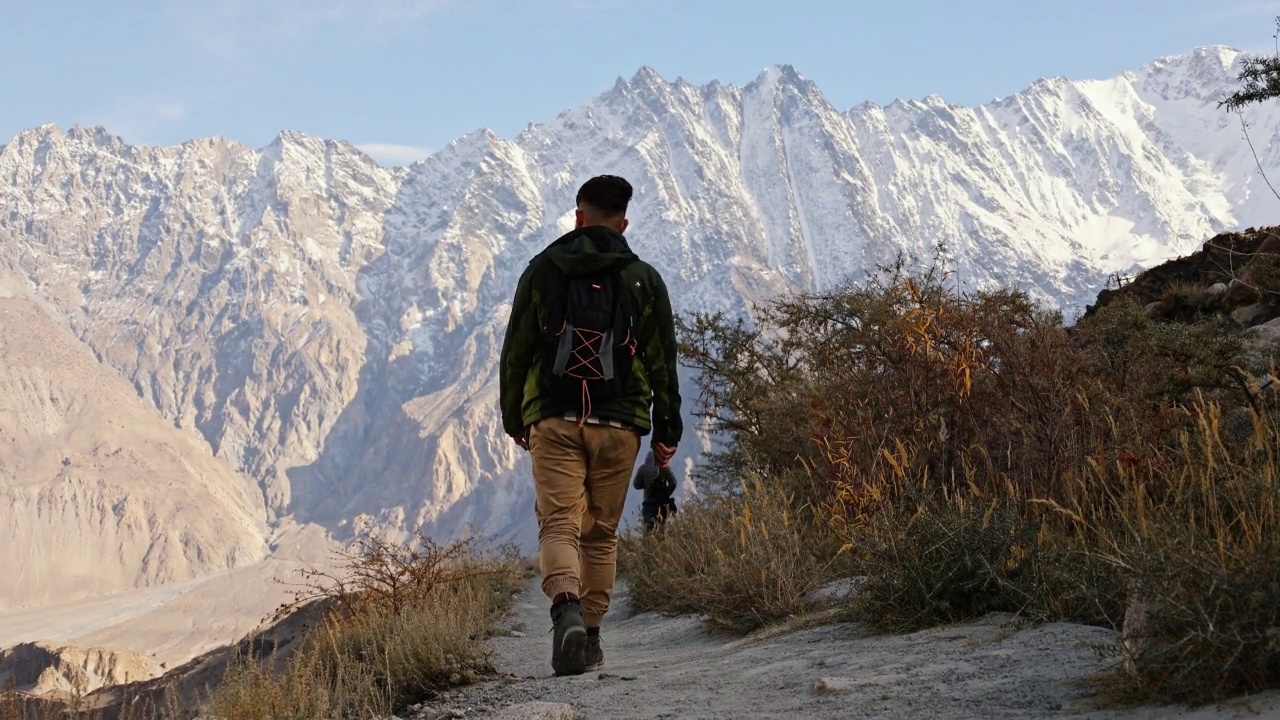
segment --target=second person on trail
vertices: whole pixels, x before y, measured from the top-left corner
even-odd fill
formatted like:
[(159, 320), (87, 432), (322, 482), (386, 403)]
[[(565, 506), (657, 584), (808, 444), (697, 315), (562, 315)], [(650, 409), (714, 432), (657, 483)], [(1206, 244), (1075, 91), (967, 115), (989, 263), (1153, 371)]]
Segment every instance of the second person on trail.
[(657, 526), (665, 524), (669, 517), (677, 512), (674, 494), (677, 485), (675, 477), (669, 466), (659, 467), (652, 451), (647, 456), (645, 461), (637, 471), (633, 483), (633, 488), (643, 491), (641, 511), (643, 526), (646, 532), (653, 531)]
[(504, 430), (531, 455), (535, 486), (542, 587), (551, 604), (553, 631), (552, 667), (556, 675), (579, 674), (604, 662), (599, 629), (609, 606), (616, 575), (617, 531), (643, 436), (652, 434), (651, 446), (657, 466), (667, 467), (682, 436), (674, 322), (666, 287), (657, 270), (634, 255), (624, 235), (632, 186), (615, 175), (590, 178), (578, 191), (575, 229), (559, 238), (532, 259), (518, 281), (500, 360), (500, 400)]

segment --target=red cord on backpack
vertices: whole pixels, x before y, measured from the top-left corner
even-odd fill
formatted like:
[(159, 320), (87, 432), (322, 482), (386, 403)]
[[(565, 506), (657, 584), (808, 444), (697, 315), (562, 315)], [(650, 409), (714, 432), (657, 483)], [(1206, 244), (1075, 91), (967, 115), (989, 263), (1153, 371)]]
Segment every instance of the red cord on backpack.
[(579, 343), (572, 352), (575, 364), (565, 369), (565, 376), (581, 378), (582, 382), (582, 413), (578, 423), (579, 430), (590, 416), (591, 408), (591, 402), (588, 382), (593, 379), (599, 380), (604, 378), (603, 371), (597, 369), (591, 365), (591, 357), (597, 354), (593, 349), (593, 343), (603, 343), (606, 334), (597, 331), (574, 328), (575, 336)]

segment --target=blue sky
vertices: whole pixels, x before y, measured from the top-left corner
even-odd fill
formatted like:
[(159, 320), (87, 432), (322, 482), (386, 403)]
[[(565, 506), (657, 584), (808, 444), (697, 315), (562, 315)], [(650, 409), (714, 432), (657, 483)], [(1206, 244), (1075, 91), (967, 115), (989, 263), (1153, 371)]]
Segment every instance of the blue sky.
[(647, 64), (669, 79), (747, 83), (769, 64), (789, 64), (818, 84), (837, 107), (939, 94), (951, 101), (974, 105), (1017, 91), (1040, 76), (1106, 77), (1200, 45), (1225, 44), (1252, 51), (1270, 50), (1280, 0), (1079, 0), (1075, 2), (901, 0), (323, 0), (62, 0), (50, 3), (10, 2), (0, 24), (1, 69), (7, 101), (0, 107), (0, 143), (24, 128), (44, 123), (102, 125), (133, 143), (168, 144), (216, 134), (261, 147), (283, 128), (356, 142), (385, 162), (410, 161), (466, 132), (488, 126), (506, 137), (595, 96)]

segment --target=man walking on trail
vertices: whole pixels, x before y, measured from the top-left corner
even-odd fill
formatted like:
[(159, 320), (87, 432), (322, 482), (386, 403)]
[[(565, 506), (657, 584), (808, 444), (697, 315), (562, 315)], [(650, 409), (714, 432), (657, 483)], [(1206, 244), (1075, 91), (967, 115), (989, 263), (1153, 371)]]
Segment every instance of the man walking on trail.
[(579, 674), (604, 663), (599, 633), (615, 582), (617, 531), (642, 437), (652, 433), (651, 446), (658, 467), (668, 466), (682, 435), (674, 323), (667, 290), (659, 272), (633, 254), (624, 236), (632, 187), (624, 178), (606, 175), (589, 179), (578, 191), (575, 229), (556, 240), (532, 259), (518, 281), (500, 360), (500, 401), (505, 432), (532, 456), (543, 590), (552, 603), (553, 639), (552, 664), (555, 675)]

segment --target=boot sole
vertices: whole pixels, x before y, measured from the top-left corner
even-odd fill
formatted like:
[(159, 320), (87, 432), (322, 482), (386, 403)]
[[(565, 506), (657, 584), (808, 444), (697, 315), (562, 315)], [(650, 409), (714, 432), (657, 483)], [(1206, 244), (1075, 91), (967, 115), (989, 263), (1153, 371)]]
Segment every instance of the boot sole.
[(565, 630), (560, 647), (562, 660), (562, 667), (554, 669), (555, 675), (559, 676), (583, 674), (586, 670), (585, 653), (587, 638), (586, 630), (582, 627), (572, 627)]

